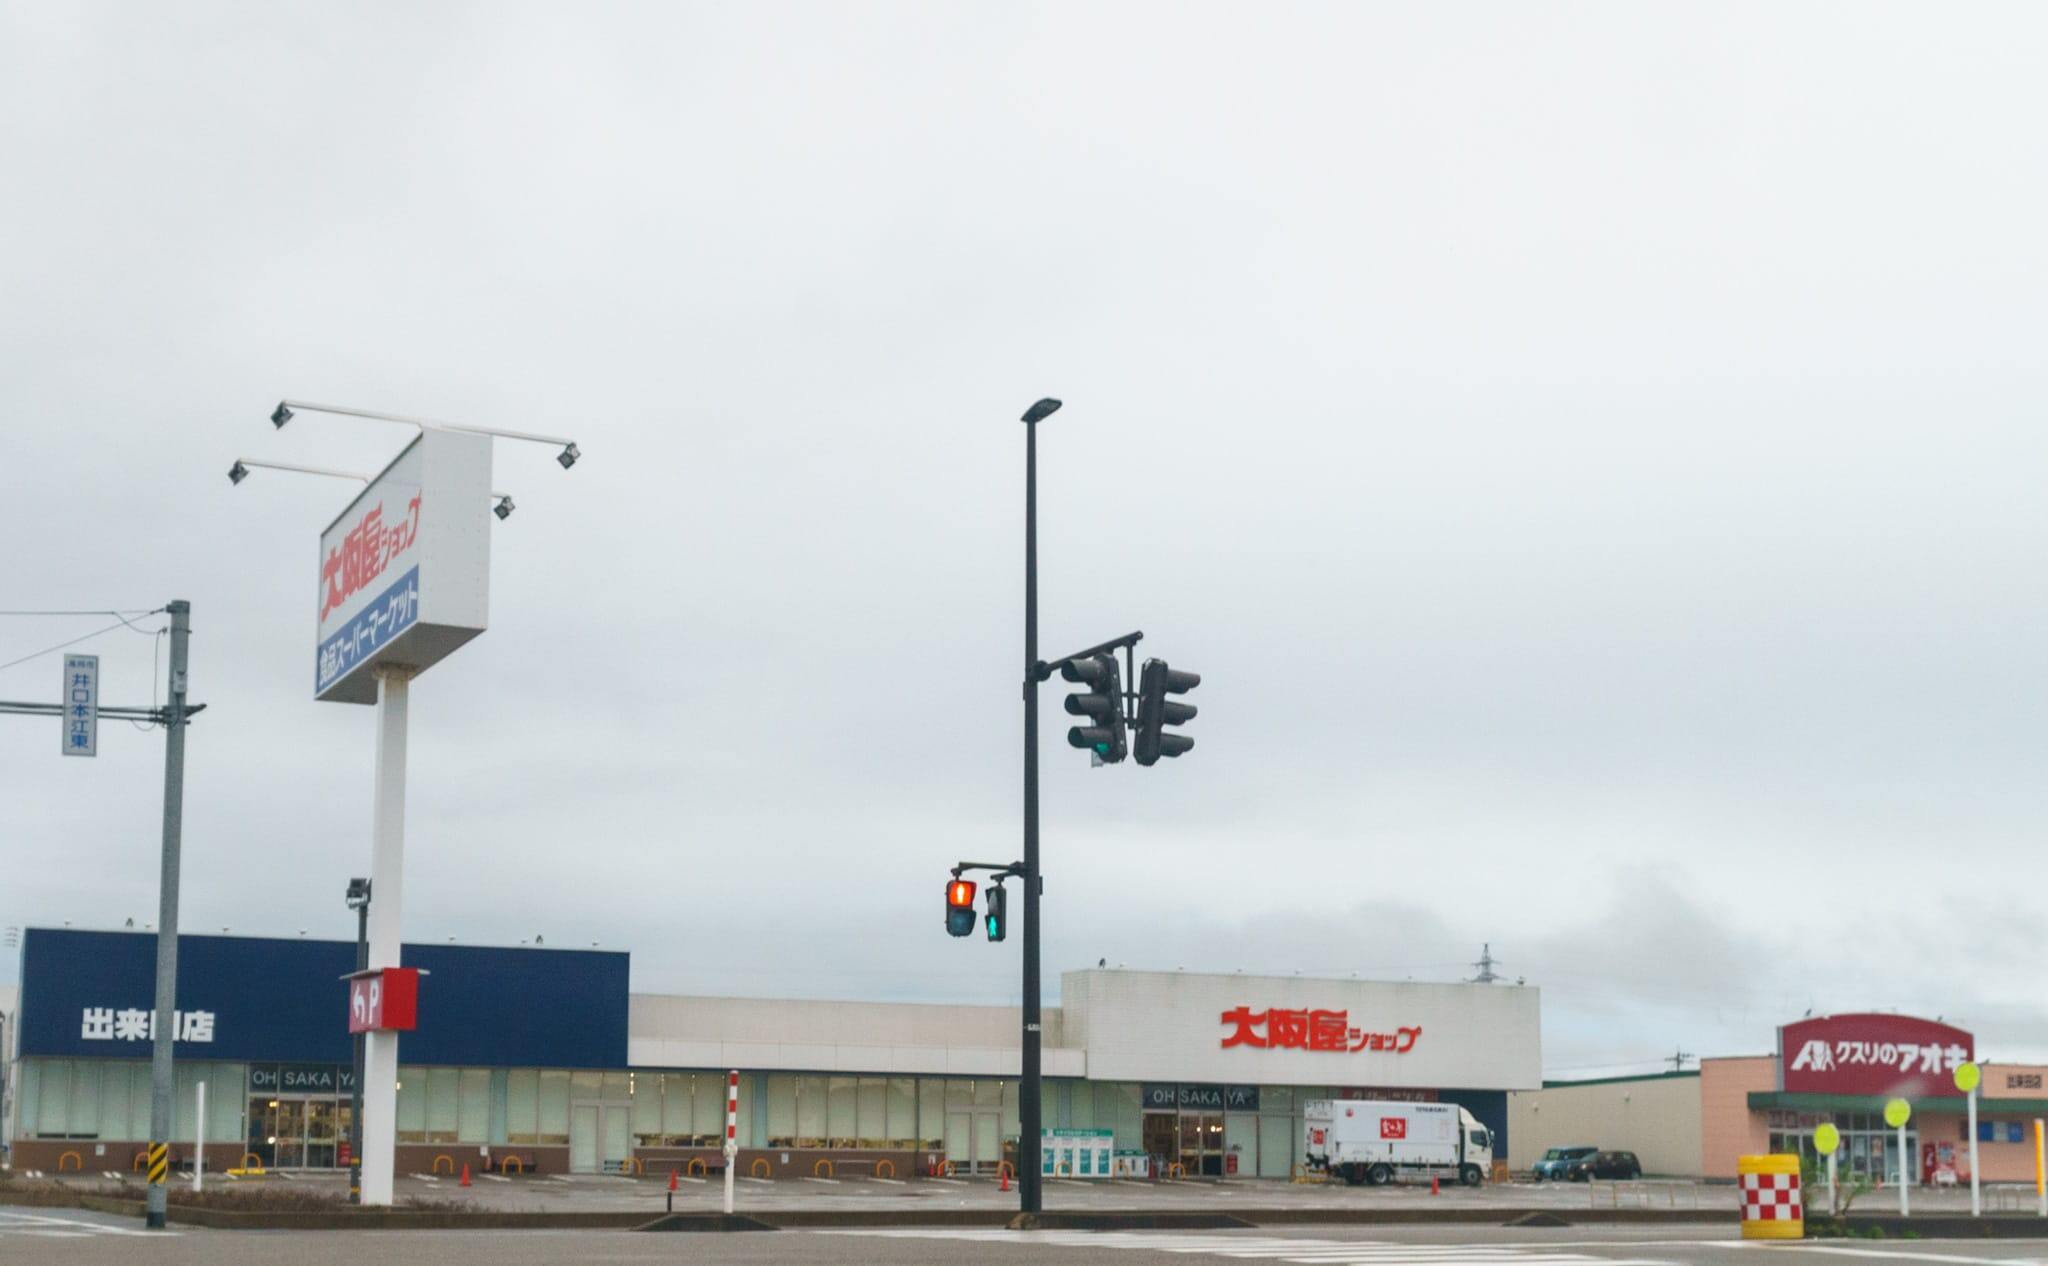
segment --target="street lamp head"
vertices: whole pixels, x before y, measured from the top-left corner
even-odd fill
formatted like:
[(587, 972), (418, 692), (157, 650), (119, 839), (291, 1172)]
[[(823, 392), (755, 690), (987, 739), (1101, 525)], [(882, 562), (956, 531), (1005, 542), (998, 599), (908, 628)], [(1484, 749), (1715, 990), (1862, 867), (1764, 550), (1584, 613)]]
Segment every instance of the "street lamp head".
[(1049, 397), (1040, 399), (1025, 412), (1021, 420), (1026, 423), (1037, 423), (1062, 408), (1062, 401)]
[(513, 512), (516, 507), (512, 498), (508, 495), (500, 497), (493, 507), (493, 512), (501, 521), (507, 519)]
[(294, 413), (284, 402), (280, 401), (276, 408), (269, 417), (275, 428), (281, 428), (294, 417)]
[(371, 891), (371, 879), (358, 877), (350, 879), (346, 895), (346, 901), (349, 908), (356, 909), (368, 904)]
[(572, 467), (580, 457), (580, 451), (574, 442), (568, 444), (557, 457), (558, 463), (565, 469)]
[(228, 474), (232, 484), (238, 485), (248, 474), (248, 468), (238, 459), (232, 465)]

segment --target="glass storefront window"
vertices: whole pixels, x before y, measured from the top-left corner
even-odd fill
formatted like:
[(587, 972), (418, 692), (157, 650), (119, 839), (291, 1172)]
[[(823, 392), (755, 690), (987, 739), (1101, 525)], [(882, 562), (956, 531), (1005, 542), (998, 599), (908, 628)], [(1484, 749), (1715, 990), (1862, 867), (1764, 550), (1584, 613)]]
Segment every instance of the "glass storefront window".
[(797, 1079), (793, 1074), (772, 1073), (767, 1076), (767, 1145), (771, 1147), (795, 1147), (797, 1124)]
[(538, 1124), (535, 1142), (541, 1145), (566, 1146), (570, 1140), (569, 1120), (570, 1076), (565, 1070), (543, 1070), (539, 1073)]

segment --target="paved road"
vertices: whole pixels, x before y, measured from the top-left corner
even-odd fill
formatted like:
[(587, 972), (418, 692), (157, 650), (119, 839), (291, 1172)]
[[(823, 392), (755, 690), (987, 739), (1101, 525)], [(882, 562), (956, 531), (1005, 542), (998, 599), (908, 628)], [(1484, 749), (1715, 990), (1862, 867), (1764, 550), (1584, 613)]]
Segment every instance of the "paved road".
[(1294, 1263), (1303, 1266), (1762, 1266), (1759, 1255), (1769, 1254), (1772, 1266), (2040, 1266), (2048, 1260), (2048, 1241), (1910, 1241), (1768, 1245), (1746, 1244), (1713, 1227), (1661, 1230), (1565, 1228), (1552, 1231), (1450, 1228), (1212, 1232), (1038, 1232), (920, 1230), (781, 1232), (716, 1235), (609, 1232), (234, 1232), (191, 1229), (158, 1234), (138, 1232), (130, 1222), (86, 1212), (0, 1209), (0, 1261), (53, 1266), (132, 1266), (139, 1261), (175, 1266), (360, 1266), (367, 1257), (386, 1266), (554, 1266), (558, 1263), (730, 1263), (734, 1266), (1025, 1266), (1142, 1266)]
[[(1298, 1184), (1283, 1181), (1197, 1179), (1159, 1182), (1052, 1180), (1045, 1186), (1048, 1209), (1380, 1208), (1403, 1206), (1551, 1209), (1565, 1215), (1591, 1207), (1698, 1211), (1708, 1218), (1736, 1217), (1737, 1189), (1731, 1184), (1657, 1181), (1594, 1184), (1506, 1183), (1469, 1190), (1452, 1187), (1433, 1197), (1426, 1184), (1375, 1188)], [(947, 1208), (1015, 1208), (1017, 1197), (990, 1179), (893, 1180), (851, 1177), (738, 1181), (737, 1198), (740, 1209)], [(662, 1210), (666, 1197), (666, 1174), (639, 1179), (591, 1175), (506, 1179), (478, 1176), (467, 1190), (449, 1178), (406, 1175), (397, 1182), (397, 1196), (486, 1208), (533, 1210)], [(713, 1210), (721, 1204), (720, 1181), (680, 1179), (674, 1206), (679, 1210)], [(339, 1194), (344, 1188), (340, 1174), (303, 1174), (262, 1180), (270, 1188)], [(1915, 1213), (1960, 1212), (1968, 1208), (1967, 1191), (1914, 1192)], [(65, 1184), (139, 1199), (141, 1188), (130, 1177), (109, 1179), (69, 1176)], [(1987, 1192), (1987, 1207), (1995, 1211), (2032, 1210), (2033, 1191), (1999, 1188)], [(1858, 1201), (1859, 1212), (1889, 1212), (1897, 1206), (1887, 1193), (1872, 1193)], [(209, 1176), (208, 1187), (235, 1185), (220, 1176)]]

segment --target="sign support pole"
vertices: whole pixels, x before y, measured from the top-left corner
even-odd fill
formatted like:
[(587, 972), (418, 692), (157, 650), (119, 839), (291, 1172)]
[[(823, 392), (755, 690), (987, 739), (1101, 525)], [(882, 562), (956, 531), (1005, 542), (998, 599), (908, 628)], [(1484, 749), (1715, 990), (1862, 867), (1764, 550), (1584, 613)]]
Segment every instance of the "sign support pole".
[(1968, 1133), (1971, 1199), (1971, 1214), (1974, 1219), (1982, 1215), (1978, 1162), (1977, 1088), (1973, 1084), (1967, 1095), (1967, 1125)]
[[(409, 684), (411, 668), (381, 665), (373, 669), (378, 679), (377, 728), (371, 870), (373, 901), (367, 915), (369, 969), (400, 967), (403, 851)], [(395, 1117), (399, 1032), (375, 1029), (364, 1035), (364, 1068), (360, 1090), (363, 1107), (362, 1138), (361, 1203), (368, 1208), (392, 1205), (395, 1161)]]
[(1839, 1204), (1837, 1196), (1837, 1153), (1839, 1147), (1834, 1151), (1830, 1151), (1827, 1157), (1827, 1174), (1830, 1218), (1839, 1216)]
[[(162, 829), (159, 915), (155, 981), (155, 1025), (152, 1050), (151, 1140), (144, 1226), (163, 1230), (167, 1220), (167, 1152), (173, 1125), (173, 1046), (176, 1039), (176, 994), (178, 914), (189, 632), (189, 601), (175, 600), (167, 604), (170, 623), (168, 692), (163, 722), (166, 728), (166, 755)], [(158, 1166), (159, 1148), (166, 1163)]]
[(196, 1086), (195, 1129), (195, 1147), (193, 1167), (193, 1191), (197, 1193), (203, 1191), (204, 1151), (206, 1136), (206, 1082), (202, 1080)]
[(1906, 1124), (1902, 1121), (1898, 1128), (1899, 1154), (1900, 1159), (1898, 1174), (1899, 1209), (1901, 1217), (1909, 1217), (1908, 1174), (1913, 1159), (1908, 1153)]
[(730, 1070), (728, 1076), (726, 1136), (723, 1148), (725, 1163), (723, 1181), (723, 1212), (729, 1216), (735, 1212), (735, 1175), (738, 1152), (736, 1132), (736, 1112), (739, 1074), (737, 1070)]

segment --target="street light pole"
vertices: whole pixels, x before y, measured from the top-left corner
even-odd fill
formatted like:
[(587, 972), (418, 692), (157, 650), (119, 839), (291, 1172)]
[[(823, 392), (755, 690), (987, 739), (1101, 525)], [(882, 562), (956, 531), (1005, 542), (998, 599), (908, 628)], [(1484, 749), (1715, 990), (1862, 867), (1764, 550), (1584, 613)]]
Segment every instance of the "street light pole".
[[(350, 1153), (350, 1204), (360, 1204), (362, 1199), (362, 1129), (365, 1035), (360, 1032), (353, 1035), (353, 1056), (350, 1129), (348, 1138)], [(355, 972), (361, 975), (368, 967), (368, 911), (372, 893), (372, 884), (369, 878), (352, 878), (347, 891), (347, 904), (356, 910), (358, 921)]]
[(1016, 1157), (1020, 1211), (1028, 1215), (1042, 1212), (1041, 1150), (1042, 1134), (1040, 929), (1039, 924), (1042, 883), (1039, 858), (1038, 693), (1040, 670), (1038, 659), (1036, 525), (1036, 424), (1059, 408), (1061, 401), (1046, 398), (1033, 405), (1023, 416), (1027, 431), (1025, 555), (1024, 752), (1022, 999), (1020, 1139)]

